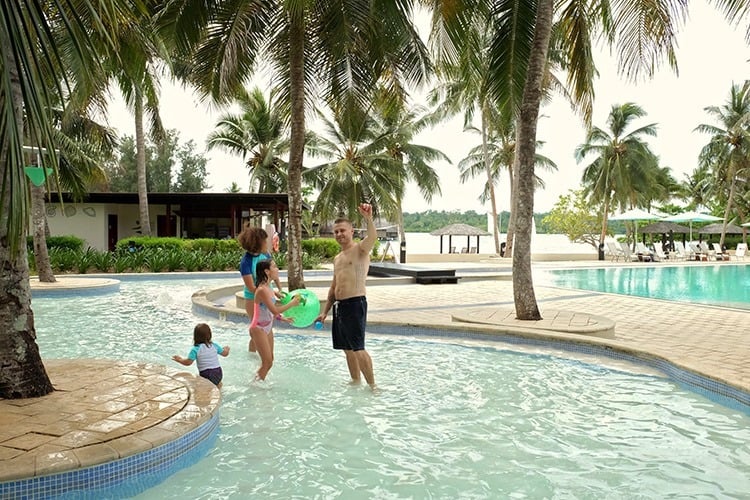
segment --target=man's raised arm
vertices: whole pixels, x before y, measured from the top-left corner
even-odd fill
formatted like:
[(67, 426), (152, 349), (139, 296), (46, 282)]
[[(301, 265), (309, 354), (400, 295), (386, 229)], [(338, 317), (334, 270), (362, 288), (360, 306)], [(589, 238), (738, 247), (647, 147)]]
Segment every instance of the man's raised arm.
[(358, 208), (359, 213), (363, 216), (367, 225), (367, 233), (365, 238), (360, 243), (360, 248), (369, 254), (372, 250), (377, 239), (377, 230), (374, 224), (372, 206), (369, 204), (360, 204)]

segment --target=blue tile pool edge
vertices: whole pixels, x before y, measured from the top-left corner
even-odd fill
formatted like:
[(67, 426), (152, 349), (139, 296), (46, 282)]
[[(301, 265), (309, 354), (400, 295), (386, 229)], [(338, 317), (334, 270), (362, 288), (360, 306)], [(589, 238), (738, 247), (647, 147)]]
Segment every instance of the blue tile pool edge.
[(659, 371), (667, 378), (683, 388), (699, 394), (717, 403), (750, 415), (750, 393), (723, 381), (683, 368), (664, 358), (650, 353), (629, 348), (605, 344), (606, 340), (585, 338), (577, 339), (556, 339), (542, 333), (534, 333), (534, 338), (524, 333), (498, 332), (483, 328), (479, 325), (462, 325), (459, 329), (454, 325), (442, 325), (430, 327), (408, 325), (368, 324), (367, 333), (400, 336), (454, 338), (490, 341), (528, 347), (545, 347), (573, 353), (605, 357), (609, 359), (625, 361)]
[(49, 498), (90, 498), (94, 499), (107, 498), (125, 498), (133, 496), (161, 482), (177, 471), (197, 463), (212, 449), (219, 432), (220, 411), (217, 409), (213, 416), (201, 425), (174, 440), (140, 453), (102, 464), (61, 473), (4, 482), (0, 483), (0, 498), (6, 499)]

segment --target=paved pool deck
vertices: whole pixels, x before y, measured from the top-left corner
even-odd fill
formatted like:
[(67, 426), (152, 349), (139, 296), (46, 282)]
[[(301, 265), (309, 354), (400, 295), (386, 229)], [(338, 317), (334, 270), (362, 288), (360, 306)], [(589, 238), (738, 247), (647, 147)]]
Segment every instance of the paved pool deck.
[[(468, 329), (489, 334), (504, 333), (598, 345), (640, 355), (658, 357), (688, 371), (692, 371), (750, 393), (750, 337), (747, 332), (750, 321), (750, 311), (678, 303), (667, 301), (557, 288), (543, 285), (535, 276), (535, 294), (543, 319), (537, 322), (515, 320), (509, 261), (500, 260), (469, 266), (450, 264), (462, 278), (457, 284), (419, 285), (402, 280), (374, 279), (368, 282), (369, 323), (373, 325), (410, 325), (444, 329)], [(159, 446), (207, 421), (220, 406), (220, 391), (192, 371), (182, 371), (163, 366), (102, 360), (44, 360), (56, 391), (47, 397), (24, 400), (0, 400), (0, 482), (64, 472), (122, 458)], [(589, 261), (534, 263), (535, 274), (551, 268), (646, 265)], [(89, 277), (62, 276), (57, 287), (78, 287), (92, 285)], [(307, 285), (321, 297), (325, 297), (330, 280), (325, 274)], [(748, 265), (742, 261), (707, 265)], [(681, 263), (677, 265), (704, 265), (708, 263)], [(234, 297), (226, 297), (229, 308)]]

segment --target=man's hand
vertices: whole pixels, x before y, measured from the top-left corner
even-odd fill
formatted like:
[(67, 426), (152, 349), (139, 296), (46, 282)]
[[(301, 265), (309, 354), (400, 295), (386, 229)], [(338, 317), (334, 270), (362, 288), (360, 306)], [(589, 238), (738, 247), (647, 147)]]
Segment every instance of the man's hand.
[(365, 203), (363, 203), (358, 206), (358, 210), (361, 215), (366, 218), (372, 218), (373, 214), (372, 205)]

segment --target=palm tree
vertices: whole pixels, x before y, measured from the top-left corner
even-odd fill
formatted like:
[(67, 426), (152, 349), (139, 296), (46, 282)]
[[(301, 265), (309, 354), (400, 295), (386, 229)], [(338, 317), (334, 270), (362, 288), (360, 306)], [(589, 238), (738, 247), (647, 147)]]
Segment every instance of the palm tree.
[(330, 161), (309, 168), (304, 174), (319, 191), (318, 197), (312, 215), (322, 220), (329, 220), (356, 212), (356, 206), (364, 200), (373, 205), (374, 213), (393, 213), (399, 208), (396, 200), (403, 189), (403, 185), (395, 167), (396, 161), (388, 152), (386, 138), (379, 133), (378, 123), (362, 108), (352, 108), (345, 110), (334, 110), (332, 119), (319, 112), (319, 118), (323, 127), (323, 133), (317, 135), (311, 155), (325, 158)]
[[(166, 137), (159, 112), (159, 79), (163, 72), (164, 61), (171, 62), (165, 40), (155, 26), (157, 15), (163, 7), (163, 0), (136, 0), (140, 8), (136, 8), (127, 16), (114, 19), (115, 25), (103, 27), (107, 30), (107, 37), (119, 37), (114, 40), (118, 51), (109, 53), (97, 69), (97, 73), (86, 79), (86, 85), (75, 92), (83, 98), (77, 105), (81, 110), (93, 105), (105, 110), (112, 82), (117, 86), (126, 104), (133, 114), (135, 130), (137, 188), (139, 199), (139, 219), (141, 235), (152, 235), (149, 212), (146, 149), (146, 129), (154, 142), (159, 143)], [(108, 40), (96, 40), (101, 44)], [(146, 128), (145, 119), (149, 122)]]
[(215, 130), (208, 137), (207, 142), (208, 150), (218, 148), (242, 157), (250, 171), (250, 190), (254, 191), (257, 182), (257, 192), (284, 192), (288, 189), (286, 173), (288, 166), (283, 157), (288, 154), (290, 145), (288, 133), (289, 121), (272, 103), (273, 99), (267, 101), (260, 89), (256, 87), (249, 92), (242, 91), (236, 100), (240, 107), (240, 113), (225, 114), (220, 117)]
[(412, 3), (386, 2), (374, 3), (367, 0), (339, 3), (322, 0), (298, 0), (257, 2), (253, 0), (176, 0), (169, 3), (161, 18), (162, 27), (174, 33), (179, 48), (191, 57), (191, 63), (184, 66), (184, 76), (199, 87), (204, 94), (220, 101), (230, 98), (252, 74), (261, 61), (269, 64), (275, 87), (281, 89), (279, 98), (290, 110), (291, 133), (288, 171), (289, 195), (289, 234), (288, 277), (290, 288), (304, 288), (302, 266), (301, 231), (303, 161), (306, 133), (305, 111), (319, 98), (331, 105), (336, 102), (365, 105), (379, 80), (385, 80), (394, 88), (402, 88), (395, 82), (421, 83), (430, 67), (426, 49), (412, 23)]
[[(27, 0), (2, 0), (3, 21), (0, 27), (0, 94), (4, 96), (0, 124), (0, 186), (0, 268), (0, 349), (0, 398), (39, 397), (54, 390), (39, 356), (30, 297), (27, 252), (25, 242), (29, 217), (29, 198), (23, 166), (23, 146), (30, 143), (49, 152), (41, 158), (43, 167), (57, 168), (58, 156), (55, 150), (58, 146), (53, 127), (52, 111), (56, 103), (63, 102), (72, 72), (79, 81), (98, 71), (99, 60), (110, 55), (115, 48), (111, 40), (112, 31), (105, 33), (103, 26), (120, 26), (114, 21), (131, 19), (133, 9), (142, 9), (140, 2), (117, 0), (49, 2), (38, 2)], [(77, 60), (74, 72), (68, 61)], [(51, 88), (46, 82), (56, 82)]]
[(394, 194), (394, 209), (385, 213), (386, 217), (397, 222), (402, 252), (401, 258), (402, 264), (406, 256), (406, 237), (404, 226), (402, 203), (407, 182), (412, 181), (416, 183), (424, 200), (430, 202), (433, 196), (441, 192), (438, 173), (430, 166), (430, 162), (443, 161), (450, 163), (450, 159), (440, 150), (414, 143), (416, 136), (430, 126), (434, 125), (436, 116), (420, 106), (410, 108), (399, 95), (381, 87), (374, 104), (374, 113), (380, 132), (381, 142), (385, 146), (387, 155), (394, 160), (391, 167), (397, 177), (398, 188)]
[[(116, 145), (116, 137), (111, 129), (92, 120), (82, 111), (53, 109), (54, 130), (53, 131), (60, 154), (57, 175), (52, 181), (48, 179), (46, 185), (72, 193), (75, 198), (81, 198), (89, 186), (105, 180), (106, 176), (101, 166), (111, 155)], [(51, 266), (46, 241), (48, 230), (45, 206), (45, 184), (37, 186), (33, 182), (30, 188), (31, 198), (34, 257), (39, 280), (43, 282), (56, 282)], [(38, 148), (28, 148), (36, 158), (35, 163), (40, 165)]]
[[(509, 176), (512, 199), (513, 175), (512, 169), (515, 155), (515, 144), (516, 132), (512, 122), (498, 118), (493, 121), (494, 125), (492, 129), (483, 131), (470, 126), (467, 130), (482, 135), (482, 143), (471, 149), (466, 157), (459, 162), (459, 168), (461, 172), (460, 179), (462, 183), (472, 178), (487, 174), (487, 159), (490, 158), (489, 178), (479, 199), (483, 203), (494, 196), (494, 186), (500, 182), (500, 178), (505, 171)], [(556, 171), (557, 167), (554, 161), (540, 154), (536, 154), (537, 161), (535, 167), (549, 171)], [(509, 225), (507, 232), (505, 255), (512, 255), (513, 228)], [(544, 180), (535, 174), (535, 186), (539, 188), (545, 188)], [(538, 141), (538, 146), (542, 145), (543, 141)]]
[(656, 124), (648, 124), (631, 130), (634, 121), (645, 116), (646, 112), (639, 106), (633, 103), (627, 103), (613, 106), (607, 118), (608, 131), (594, 126), (588, 131), (585, 143), (578, 146), (575, 151), (576, 158), (579, 163), (589, 157), (593, 157), (593, 161), (585, 167), (582, 179), (586, 194), (593, 204), (600, 204), (603, 217), (602, 228), (599, 242), (603, 243), (607, 230), (608, 214), (615, 206), (631, 208), (647, 205), (644, 203), (637, 203), (634, 197), (648, 182), (649, 176), (648, 172), (657, 166), (658, 161), (645, 140), (646, 136), (656, 136)]
[(714, 195), (725, 200), (723, 227), (719, 244), (724, 245), (727, 225), (737, 196), (738, 184), (747, 185), (747, 177), (750, 173), (750, 80), (741, 85), (733, 83), (727, 102), (722, 106), (710, 106), (703, 109), (720, 125), (701, 124), (694, 130), (711, 135), (709, 142), (702, 149), (699, 156), (700, 165), (712, 172), (714, 179)]
[[(567, 72), (567, 86), (576, 98), (590, 91), (595, 70), (591, 56), (592, 38), (599, 36), (615, 48), (620, 60), (621, 71), (626, 77), (635, 78), (652, 75), (658, 63), (665, 59), (674, 67), (676, 61), (674, 50), (677, 23), (684, 18), (686, 3), (668, 3), (646, 4), (634, 2), (594, 4), (575, 2), (558, 2), (557, 19), (553, 25), (552, 2), (542, 1), (535, 5), (531, 2), (499, 3), (486, 23), (493, 27), (489, 49), (491, 62), (488, 71), (491, 93), (518, 117), (517, 154), (514, 165), (515, 198), (512, 202), (511, 216), (516, 232), (513, 281), (516, 312), (519, 319), (538, 319), (539, 315), (533, 291), (530, 268), (531, 219), (533, 215), (533, 185), (538, 103), (543, 97), (546, 66), (550, 59), (558, 61)], [(452, 3), (440, 4), (441, 9), (436, 9), (435, 31), (449, 42), (439, 44), (448, 56), (461, 53), (462, 40), (470, 39), (462, 28), (470, 24), (465, 21), (472, 11), (481, 11), (472, 3)], [(722, 1), (739, 16), (737, 5)], [(552, 32), (556, 34), (550, 47)]]

